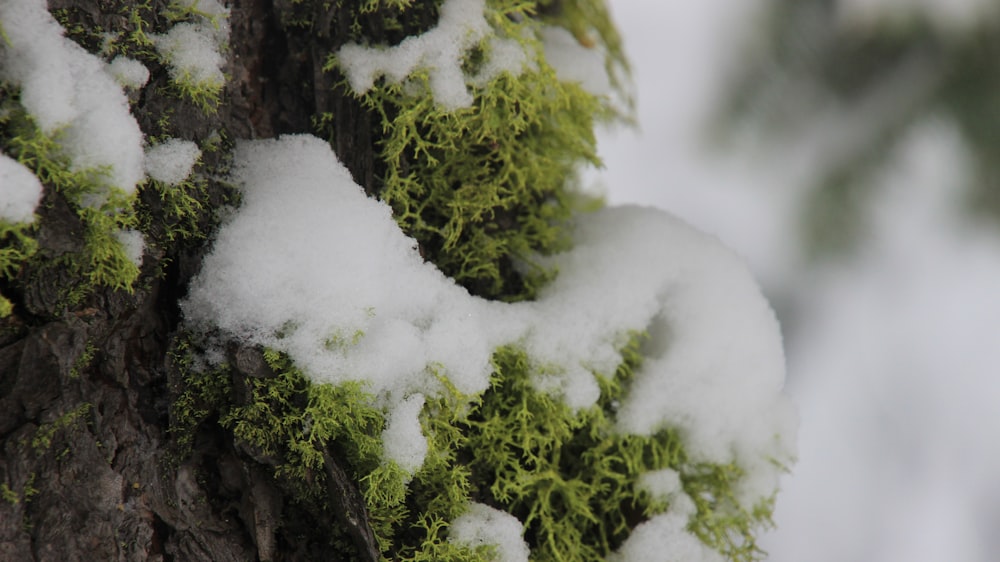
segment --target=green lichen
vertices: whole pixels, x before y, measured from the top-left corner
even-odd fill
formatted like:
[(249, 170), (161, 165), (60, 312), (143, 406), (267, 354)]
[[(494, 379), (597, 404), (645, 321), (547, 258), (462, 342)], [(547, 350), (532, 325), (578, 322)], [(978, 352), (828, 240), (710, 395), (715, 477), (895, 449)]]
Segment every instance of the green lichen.
[(20, 495), (15, 491), (5, 482), (0, 485), (0, 496), (3, 500), (12, 505), (16, 505), (20, 503), (21, 499)]
[(198, 0), (192, 3), (182, 2), (179, 0), (171, 0), (167, 7), (161, 11), (161, 15), (169, 21), (173, 23), (196, 20), (200, 19), (211, 23), (218, 30), (220, 23), (217, 15), (204, 10), (200, 8)]
[(668, 502), (653, 497), (638, 484), (643, 473), (669, 468), (679, 473), (683, 489), (697, 507), (688, 530), (732, 561), (752, 561), (762, 557), (753, 532), (770, 521), (771, 501), (747, 509), (736, 500), (734, 488), (743, 473), (737, 466), (691, 462), (678, 431), (667, 427), (651, 436), (626, 435), (616, 430), (616, 406), (626, 395), (639, 364), (642, 336), (634, 335), (622, 350), (625, 360), (612, 376), (598, 377), (602, 394), (594, 407), (574, 412), (558, 397), (536, 388), (537, 373), (525, 351), (511, 346), (496, 350), (491, 387), (479, 397), (462, 395), (441, 376), (442, 394), (428, 398), (419, 418), (429, 449), (421, 468), (411, 476), (383, 456), (381, 436), (386, 416), (359, 382), (336, 386), (311, 383), (285, 355), (269, 351), (264, 354), (274, 376), (244, 378), (225, 366), (208, 373), (189, 372), (181, 397), (175, 401), (175, 433), (182, 443), (201, 424), (214, 420), (259, 458), (267, 458), (276, 478), (308, 512), (331, 509), (324, 467), (330, 451), (337, 451), (337, 461), (357, 483), (383, 555), (391, 560), (489, 560), (490, 549), (473, 550), (448, 541), (449, 523), (462, 514), (470, 502), (484, 503), (513, 514), (523, 523), (533, 560), (602, 560), (620, 547), (636, 526), (671, 507)]
[(97, 347), (93, 341), (88, 341), (85, 345), (84, 349), (74, 362), (69, 373), (70, 378), (78, 378), (84, 370), (90, 366), (97, 352)]
[[(500, 36), (519, 41), (532, 61), (518, 76), (505, 72), (472, 91), (475, 99), (471, 107), (447, 110), (430, 97), (427, 69), (417, 69), (405, 83), (380, 82), (362, 97), (364, 105), (381, 121), (380, 159), (385, 168), (380, 196), (391, 205), (402, 229), (419, 242), (423, 256), (476, 295), (509, 300), (528, 299), (551, 274), (532, 261), (532, 256), (566, 248), (565, 222), (574, 208), (573, 181), (581, 164), (600, 165), (595, 151), (594, 122), (612, 115), (605, 99), (586, 92), (578, 84), (560, 82), (545, 61), (539, 42), (527, 31), (538, 23), (531, 19), (534, 7), (531, 3), (491, 1), (486, 17)], [(489, 42), (485, 40), (467, 56), (465, 71), (472, 76), (489, 54)], [(335, 57), (328, 68), (336, 66)]]
[[(9, 281), (14, 279), (21, 269), (21, 265), (31, 257), (37, 249), (37, 242), (31, 235), (35, 227), (26, 223), (13, 224), (0, 220), (0, 281)], [(0, 294), (0, 319), (8, 316), (14, 311), (10, 300)]]
[(59, 431), (73, 426), (78, 421), (91, 411), (92, 407), (91, 403), (81, 403), (75, 408), (64, 413), (54, 420), (39, 427), (31, 438), (30, 445), (36, 454), (43, 454), (51, 447), (56, 435)]
[(188, 100), (200, 109), (205, 115), (213, 115), (217, 112), (224, 86), (224, 80), (198, 79), (187, 69), (175, 69), (171, 74), (171, 89), (178, 97)]
[(55, 269), (66, 271), (75, 282), (63, 295), (66, 304), (75, 303), (99, 287), (130, 291), (139, 274), (139, 267), (131, 261), (117, 235), (120, 230), (135, 227), (135, 215), (132, 209), (133, 198), (108, 182), (109, 170), (100, 168), (74, 170), (58, 143), (60, 132), (45, 135), (12, 96), (0, 109), (0, 149), (31, 170), (46, 188), (62, 196), (79, 218), (84, 242), (80, 253), (52, 256), (36, 250), (23, 228), (6, 229), (2, 236), (12, 236), (16, 243), (0, 252), (3, 277), (10, 279), (27, 262), (37, 266), (36, 271), (43, 275)]

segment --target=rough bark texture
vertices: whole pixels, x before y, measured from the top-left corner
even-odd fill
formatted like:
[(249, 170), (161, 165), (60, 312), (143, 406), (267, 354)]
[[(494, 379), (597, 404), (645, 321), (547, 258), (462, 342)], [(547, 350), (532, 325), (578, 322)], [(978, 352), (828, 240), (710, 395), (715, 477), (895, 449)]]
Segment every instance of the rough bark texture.
[[(24, 272), (4, 290), (15, 300), (15, 314), (0, 321), (0, 482), (4, 487), (0, 507), (0, 561), (84, 560), (223, 561), (336, 559), (325, 540), (327, 529), (340, 526), (354, 539), (357, 560), (378, 557), (357, 490), (339, 470), (334, 450), (327, 457), (333, 515), (329, 520), (302, 512), (274, 480), (267, 461), (245, 450), (226, 432), (204, 428), (196, 437), (192, 455), (179, 455), (170, 440), (171, 401), (181, 382), (168, 353), (179, 324), (178, 302), (206, 250), (204, 243), (186, 242), (147, 251), (143, 274), (132, 293), (100, 290), (75, 306), (60, 305), (60, 293), (71, 281), (58, 269)], [(152, 66), (150, 83), (133, 95), (133, 114), (147, 135), (167, 135), (201, 142), (216, 130), (225, 130), (231, 139), (256, 138), (311, 131), (311, 119), (319, 110), (335, 113), (333, 147), (364, 188), (376, 190), (371, 116), (321, 68), (327, 54), (336, 47), (348, 20), (309, 2), (293, 6), (289, 0), (230, 0), (231, 30), (226, 89), (217, 113), (208, 115), (169, 92), (166, 68)], [(60, 195), (47, 188), (37, 232), (41, 255), (54, 258), (81, 250), (81, 223)], [(68, 7), (69, 18), (87, 28), (129, 30), (131, 25), (121, 10), (130, 3), (101, 0), (49, 0), (50, 11)], [(238, 376), (269, 376), (265, 366), (254, 350), (236, 350)], [(283, 27), (281, 14), (315, 10), (311, 31)], [(227, 187), (210, 183), (208, 207), (223, 204)], [(210, 170), (224, 156), (205, 153), (203, 169)], [(155, 19), (167, 1), (156, 0), (145, 13)], [(169, 130), (162, 130), (157, 120), (166, 112), (172, 113)], [(156, 211), (157, 198), (144, 195), (142, 203)]]

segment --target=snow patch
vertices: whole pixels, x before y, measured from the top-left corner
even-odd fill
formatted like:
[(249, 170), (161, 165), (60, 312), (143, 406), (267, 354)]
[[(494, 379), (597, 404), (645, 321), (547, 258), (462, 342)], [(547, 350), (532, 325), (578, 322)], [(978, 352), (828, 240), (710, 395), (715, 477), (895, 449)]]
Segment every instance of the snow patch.
[(135, 266), (141, 266), (145, 247), (145, 242), (142, 233), (136, 230), (128, 229), (115, 231), (115, 237), (123, 247), (125, 254)]
[(149, 71), (142, 63), (137, 60), (122, 56), (117, 56), (108, 64), (108, 70), (118, 83), (125, 87), (136, 89), (142, 88), (148, 81), (150, 76)]
[(637, 526), (615, 554), (608, 559), (614, 562), (724, 562), (724, 558), (717, 552), (709, 548), (693, 535), (686, 531), (687, 517), (668, 512), (656, 516)]
[(183, 307), (189, 323), (208, 329), (215, 326), (242, 339), (286, 352), (317, 382), (341, 383), (353, 379), (366, 381), (375, 394), (403, 396), (435, 386), (436, 380), (427, 367), (434, 364), (464, 393), (480, 393), (488, 386), (489, 358), (496, 342), (490, 341), (483, 305), (418, 256), (414, 242), (399, 230), (387, 205), (367, 197), (336, 158), (327, 143), (309, 135), (240, 143), (233, 157), (233, 181), (243, 189), (243, 203), (233, 220), (223, 227)]
[[(367, 47), (352, 43), (343, 46), (337, 54), (337, 61), (347, 76), (352, 89), (359, 94), (369, 91), (377, 79), (383, 76), (393, 84), (404, 82), (418, 67), (428, 72), (432, 95), (438, 104), (449, 110), (472, 106), (473, 98), (466, 85), (467, 79), (462, 69), (463, 60), (467, 52), (493, 33), (484, 15), (486, 7), (485, 0), (447, 0), (441, 5), (438, 25), (421, 35), (408, 37), (394, 47)], [(492, 38), (490, 56), (477, 76), (467, 78), (474, 85), (482, 85), (503, 71), (520, 74), (526, 62), (526, 56), (517, 41)]]
[(523, 527), (520, 521), (512, 515), (480, 503), (471, 503), (467, 512), (457, 518), (452, 522), (449, 533), (449, 541), (474, 548), (484, 545), (494, 545), (496, 549), (495, 562), (527, 562), (530, 554), (529, 548), (523, 538)]
[(221, 87), (226, 81), (222, 70), (226, 61), (222, 54), (229, 40), (229, 10), (216, 0), (172, 0), (171, 8), (179, 10), (190, 10), (193, 20), (175, 24), (165, 34), (151, 35), (154, 46), (167, 63), (171, 77), (176, 81), (194, 86), (203, 86), (213, 88)]
[(0, 151), (0, 221), (12, 223), (33, 223), (35, 218), (34, 213), (43, 194), (43, 187), (38, 179), (29, 169)]
[(175, 25), (164, 34), (151, 36), (155, 47), (169, 67), (171, 77), (178, 82), (215, 87), (220, 87), (226, 82), (222, 70), (225, 60), (220, 51), (220, 45), (216, 37), (216, 30), (210, 23), (183, 22)]
[(386, 459), (394, 461), (404, 470), (411, 474), (415, 473), (422, 465), (428, 450), (428, 444), (422, 433), (419, 416), (425, 401), (423, 394), (415, 394), (408, 397), (392, 408), (382, 435), (384, 451)]
[(145, 157), (145, 170), (147, 175), (154, 180), (170, 185), (178, 184), (187, 178), (201, 155), (201, 151), (195, 142), (181, 139), (171, 139), (147, 149)]
[(109, 183), (128, 194), (134, 193), (138, 182), (143, 179), (142, 148), (143, 134), (130, 113), (127, 98), (108, 70), (104, 62), (63, 36), (63, 29), (49, 13), (44, 0), (0, 0), (0, 21), (4, 22), (6, 40), (0, 41), (0, 79), (20, 87), (20, 102), (46, 135), (59, 134), (57, 140), (72, 162), (71, 171), (107, 167)]

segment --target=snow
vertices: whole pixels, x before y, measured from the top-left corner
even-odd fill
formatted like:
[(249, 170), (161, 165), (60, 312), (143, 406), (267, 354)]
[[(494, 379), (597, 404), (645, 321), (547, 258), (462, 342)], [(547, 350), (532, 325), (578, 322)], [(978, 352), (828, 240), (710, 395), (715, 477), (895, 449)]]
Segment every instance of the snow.
[(608, 559), (614, 562), (723, 562), (725, 558), (705, 545), (693, 535), (686, 531), (687, 517), (669, 512), (657, 515), (637, 526), (615, 554)]
[(176, 81), (185, 83), (191, 86), (215, 88), (221, 87), (225, 81), (223, 70), (226, 61), (222, 53), (228, 43), (230, 28), (228, 19), (230, 11), (216, 0), (172, 0), (171, 7), (181, 10), (190, 10), (192, 20), (175, 24), (166, 33), (151, 36), (154, 46), (168, 65), (171, 77)]
[(488, 388), (492, 353), (501, 344), (522, 344), (538, 371), (538, 387), (559, 394), (573, 409), (592, 406), (600, 395), (594, 372), (612, 374), (622, 360), (618, 351), (630, 331), (650, 330), (649, 359), (636, 375), (633, 392), (624, 399), (619, 412), (620, 430), (647, 435), (668, 424), (682, 429), (692, 461), (739, 462), (748, 470), (743, 500), (751, 504), (773, 492), (778, 471), (768, 458), (787, 462), (794, 453), (795, 415), (781, 391), (784, 367), (780, 333), (774, 316), (742, 262), (717, 242), (663, 211), (636, 207), (612, 208), (578, 218), (573, 249), (547, 259), (561, 274), (531, 302), (508, 304), (475, 298), (420, 258), (415, 242), (400, 231), (385, 204), (366, 197), (323, 140), (306, 135), (240, 143), (233, 161), (233, 182), (243, 190), (243, 205), (222, 229), (182, 307), (189, 326), (207, 331), (217, 327), (230, 336), (286, 352), (316, 382), (364, 381), (389, 412), (387, 455), (412, 472), (427, 452), (415, 420), (424, 396), (444, 391), (435, 375), (445, 375), (459, 391), (473, 396)]
[(411, 474), (415, 473), (422, 465), (428, 450), (428, 444), (421, 431), (421, 425), (418, 418), (425, 401), (424, 396), (418, 393), (407, 397), (393, 408), (382, 435), (383, 445), (386, 459), (394, 461), (404, 470)]
[(142, 233), (136, 230), (128, 229), (115, 231), (115, 237), (122, 246), (126, 255), (132, 263), (138, 266), (142, 264), (143, 255), (145, 247), (145, 242)]
[(202, 153), (195, 142), (180, 139), (169, 139), (147, 149), (145, 156), (145, 172), (150, 178), (168, 185), (174, 185), (178, 184), (187, 178), (200, 157)]
[(19, 223), (34, 223), (34, 212), (40, 202), (43, 192), (43, 187), (37, 177), (27, 168), (15, 160), (0, 152), (0, 222)]
[(0, 20), (5, 23), (6, 42), (0, 40), (0, 79), (20, 87), (22, 104), (44, 133), (52, 135), (58, 132), (57, 140), (72, 162), (72, 171), (108, 167), (108, 182), (128, 194), (134, 193), (137, 184), (143, 177), (142, 133), (129, 111), (128, 100), (102, 60), (88, 53), (75, 43), (63, 36), (63, 30), (47, 11), (45, 0), (0, 0)]
[(478, 393), (488, 386), (490, 342), (486, 340), (482, 305), (418, 256), (413, 239), (406, 238), (393, 221), (388, 206), (365, 196), (323, 140), (306, 135), (240, 143), (233, 158), (234, 182), (243, 188), (243, 204), (233, 220), (223, 227), (183, 308), (190, 323), (218, 327), (241, 338), (288, 352), (316, 381), (336, 383), (356, 379), (368, 381), (374, 393), (404, 395), (434, 386), (427, 366), (433, 364), (448, 374), (461, 392)]
[(473, 98), (465, 83), (483, 84), (503, 71), (518, 75), (527, 61), (523, 50), (513, 40), (491, 38), (492, 49), (483, 71), (474, 77), (467, 77), (462, 70), (462, 63), (466, 53), (493, 33), (484, 15), (485, 0), (446, 0), (441, 6), (437, 26), (420, 35), (408, 37), (394, 47), (367, 47), (352, 43), (345, 44), (337, 53), (338, 63), (347, 76), (351, 89), (360, 94), (367, 92), (374, 86), (375, 80), (383, 76), (392, 84), (401, 83), (419, 68), (428, 72), (431, 91), (436, 103), (449, 110), (472, 106)]
[(117, 81), (122, 86), (134, 89), (140, 89), (148, 82), (149, 76), (149, 70), (140, 62), (134, 59), (122, 56), (117, 56), (109, 64), (108, 70)]
[(497, 550), (494, 562), (528, 562), (530, 551), (522, 537), (523, 527), (520, 521), (512, 515), (483, 504), (471, 503), (467, 512), (457, 518), (451, 523), (449, 534), (450, 541), (473, 548), (484, 545), (495, 545)]
[[(163, 57), (169, 68), (171, 76), (175, 81), (186, 83), (194, 86), (220, 87), (226, 82), (222, 70), (225, 60), (220, 51), (221, 42), (219, 29), (207, 22), (184, 22), (173, 25), (166, 33), (151, 36), (156, 49)], [(227, 27), (224, 36), (229, 37)]]

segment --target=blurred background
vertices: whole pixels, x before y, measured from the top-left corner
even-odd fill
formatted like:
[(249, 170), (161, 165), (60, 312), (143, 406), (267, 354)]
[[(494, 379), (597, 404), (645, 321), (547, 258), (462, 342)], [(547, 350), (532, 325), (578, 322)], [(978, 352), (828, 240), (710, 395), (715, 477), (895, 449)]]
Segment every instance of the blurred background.
[(799, 462), (784, 482), (775, 513), (776, 530), (762, 540), (773, 562), (992, 562), (1000, 559), (1000, 112), (1000, 4), (992, 0), (611, 0), (612, 13), (623, 35), (636, 87), (638, 130), (605, 130), (599, 141), (606, 169), (587, 179), (604, 187), (610, 204), (637, 203), (661, 207), (714, 234), (745, 257), (777, 309), (785, 331), (789, 390), (800, 409)]

